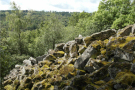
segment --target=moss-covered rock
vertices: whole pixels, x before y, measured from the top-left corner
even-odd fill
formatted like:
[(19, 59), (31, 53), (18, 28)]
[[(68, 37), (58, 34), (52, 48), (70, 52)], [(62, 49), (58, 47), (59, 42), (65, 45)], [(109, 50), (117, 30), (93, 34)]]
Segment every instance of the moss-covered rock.
[(50, 54), (46, 56), (44, 60), (48, 60), (52, 61), (56, 60), (56, 57), (54, 55)]
[(131, 86), (135, 84), (135, 74), (134, 74), (130, 72), (120, 72), (116, 75), (115, 80), (115, 82), (118, 83), (124, 84), (128, 86), (131, 85)]
[(3, 88), (6, 90), (13, 90), (13, 86), (11, 85), (7, 85)]
[(117, 33), (116, 32), (115, 30), (108, 29), (110, 30), (106, 30), (101, 32), (95, 33), (90, 36), (84, 38), (84, 41), (87, 47), (91, 42), (92, 42), (96, 40), (103, 40), (107, 39), (111, 36)]
[(56, 57), (63, 57), (64, 56), (64, 52), (62, 51), (58, 51), (56, 52), (55, 52), (52, 54)]

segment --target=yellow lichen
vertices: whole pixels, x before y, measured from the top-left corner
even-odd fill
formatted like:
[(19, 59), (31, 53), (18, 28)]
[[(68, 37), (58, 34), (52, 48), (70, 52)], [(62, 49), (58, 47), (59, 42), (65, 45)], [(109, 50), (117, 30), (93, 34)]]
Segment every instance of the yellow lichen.
[(58, 53), (63, 54), (66, 52), (60, 51), (56, 52)]
[(45, 65), (41, 68), (49, 68), (49, 66), (47, 65)]
[(132, 83), (135, 83), (135, 75), (133, 73), (129, 72), (120, 72), (116, 75), (115, 79), (116, 83), (120, 83), (128, 85), (132, 85)]
[(69, 65), (63, 66), (59, 71), (59, 72), (61, 75), (65, 75), (65, 77), (68, 73), (73, 71), (74, 69), (74, 65), (70, 64)]
[(101, 85), (105, 84), (105, 81), (102, 80), (94, 82), (96, 85)]
[(106, 51), (106, 49), (102, 48), (100, 50), (102, 55), (105, 55)]
[(135, 63), (135, 59), (134, 58), (133, 63)]
[(110, 41), (107, 39), (105, 39), (104, 42), (106, 44)]
[(13, 90), (13, 87), (10, 85), (6, 85), (4, 88), (4, 89), (9, 90)]
[(120, 48), (124, 47), (126, 44), (132, 40), (135, 40), (135, 37), (129, 36), (127, 37), (125, 42), (120, 44), (119, 45)]

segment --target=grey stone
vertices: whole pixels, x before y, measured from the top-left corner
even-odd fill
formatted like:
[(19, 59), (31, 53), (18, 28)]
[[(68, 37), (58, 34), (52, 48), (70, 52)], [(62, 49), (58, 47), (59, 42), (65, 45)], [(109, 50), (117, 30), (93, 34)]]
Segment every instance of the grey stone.
[(32, 57), (30, 57), (29, 60), (30, 60), (32, 65), (36, 64), (37, 62), (35, 61), (37, 60)]
[(116, 48), (114, 51), (114, 57), (117, 57), (124, 60), (128, 61), (132, 61), (134, 58), (134, 57), (133, 53), (130, 53), (123, 50), (119, 48)]
[(40, 56), (36, 58), (36, 62), (38, 63), (39, 61), (43, 61), (43, 60), (47, 55), (46, 54), (41, 56)]
[(95, 54), (96, 52), (97, 54), (97, 50), (91, 46), (89, 46), (83, 53), (75, 62), (74, 67), (79, 69), (83, 69), (86, 64), (91, 56)]
[(133, 63), (131, 67), (130, 71), (135, 74), (135, 63)]

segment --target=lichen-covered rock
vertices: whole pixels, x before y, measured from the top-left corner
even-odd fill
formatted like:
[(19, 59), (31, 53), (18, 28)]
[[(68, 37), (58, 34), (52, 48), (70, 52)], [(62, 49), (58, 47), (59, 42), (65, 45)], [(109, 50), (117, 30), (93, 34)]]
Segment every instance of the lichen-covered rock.
[(7, 85), (3, 88), (6, 90), (13, 90), (13, 86), (11, 85)]
[(122, 30), (117, 33), (117, 37), (121, 37), (130, 35), (131, 32), (132, 34), (132, 26), (134, 25), (130, 25), (126, 27)]
[(36, 59), (35, 59), (32, 57), (30, 57), (29, 60), (30, 60), (32, 65), (36, 64)]
[(128, 61), (132, 61), (134, 58), (134, 57), (133, 53), (129, 53), (124, 50), (120, 49), (121, 48), (116, 48), (114, 52), (114, 57), (117, 57), (124, 60)]
[(53, 55), (56, 57), (63, 57), (65, 53), (62, 51), (56, 51), (58, 52), (54, 52)]
[(131, 86), (135, 84), (135, 75), (133, 73), (129, 72), (119, 72), (116, 76), (115, 78), (115, 82), (118, 83), (120, 83), (126, 86), (132, 85)]
[(32, 66), (31, 61), (29, 60), (25, 60), (24, 59), (23, 64), (27, 66)]
[(78, 89), (83, 90), (83, 89), (87, 84), (88, 83), (92, 82), (91, 81), (91, 79), (85, 75), (77, 75), (79, 76), (75, 76), (72, 80), (70, 84), (70, 86), (74, 87)]
[(135, 63), (133, 63), (130, 70), (134, 75), (135, 73)]
[(116, 30), (108, 29), (110, 30), (106, 30), (96, 33), (95, 33), (90, 36), (84, 38), (84, 41), (87, 47), (91, 42), (92, 42), (96, 40), (103, 40), (107, 39), (111, 36), (115, 34), (116, 34)]
[(97, 53), (97, 50), (91, 46), (89, 46), (83, 53), (75, 62), (74, 67), (79, 69), (83, 69), (86, 64), (91, 56)]
[(63, 51), (63, 46), (64, 48), (65, 43), (58, 43), (60, 44), (55, 44), (55, 51)]
[(75, 41), (70, 41), (66, 43), (63, 48), (65, 53), (69, 53), (69, 51), (70, 53), (69, 48), (72, 43), (75, 43)]
[(124, 50), (135, 51), (135, 40), (131, 40), (131, 41), (124, 45), (123, 48)]
[(71, 43), (70, 47), (69, 45), (70, 57), (73, 58), (78, 56), (78, 52), (79, 46), (78, 47), (77, 43), (73, 42), (75, 43)]
[(133, 24), (132, 29), (132, 34), (135, 34), (135, 24)]
[(83, 45), (79, 46), (79, 48), (78, 53), (82, 54), (86, 49), (87, 47)]
[(48, 60), (52, 61), (56, 60), (56, 57), (53, 55), (50, 54), (48, 55), (44, 58), (44, 60)]
[(41, 61), (44, 61), (42, 60), (46, 57), (46, 53), (45, 55), (40, 56), (36, 58), (37, 63)]
[(83, 42), (83, 37), (80, 36), (80, 37), (75, 38), (76, 43), (78, 44), (82, 44)]
[(108, 68), (108, 72), (111, 78), (114, 79), (118, 72), (125, 71), (129, 71), (131, 67), (131, 64), (129, 63), (117, 63), (119, 62), (111, 64)]

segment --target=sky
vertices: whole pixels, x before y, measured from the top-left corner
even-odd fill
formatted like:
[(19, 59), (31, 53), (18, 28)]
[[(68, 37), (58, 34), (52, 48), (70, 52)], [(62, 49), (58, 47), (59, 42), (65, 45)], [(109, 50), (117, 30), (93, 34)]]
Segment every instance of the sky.
[(44, 11), (54, 11), (61, 12), (59, 11), (72, 12), (83, 12), (81, 11), (89, 12), (93, 12), (98, 10), (98, 6), (101, 0), (0, 0), (0, 10), (11, 10), (11, 7), (10, 2), (13, 2), (14, 1), (17, 5), (21, 7), (21, 10), (29, 10)]

